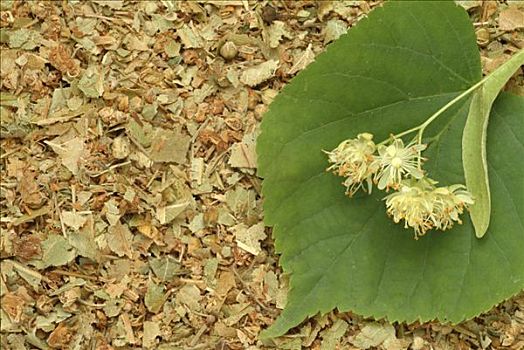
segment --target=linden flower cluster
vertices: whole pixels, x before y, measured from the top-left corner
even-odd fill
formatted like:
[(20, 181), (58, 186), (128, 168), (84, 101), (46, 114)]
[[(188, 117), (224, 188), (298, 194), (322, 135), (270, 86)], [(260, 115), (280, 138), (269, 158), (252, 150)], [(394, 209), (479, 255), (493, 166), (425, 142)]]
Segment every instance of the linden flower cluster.
[(422, 158), (420, 153), (426, 148), (425, 144), (414, 141), (405, 146), (403, 140), (394, 137), (389, 141), (383, 142), (377, 145), (373, 142), (373, 135), (369, 133), (361, 133), (354, 139), (345, 140), (332, 151), (326, 152), (331, 166), (326, 169), (339, 176), (345, 177), (343, 184), (346, 188), (346, 194), (351, 197), (361, 188), (366, 188), (370, 194), (374, 183), (381, 190), (396, 190), (384, 198), (388, 215), (392, 217), (394, 222), (399, 223), (402, 219), (406, 228), (413, 227), (416, 239), (432, 229), (446, 230), (452, 227), (455, 222), (461, 223), (459, 216), (467, 206), (474, 203), (471, 195), (464, 186), (459, 184), (441, 187), (436, 186), (437, 182), (427, 177), (421, 169)]

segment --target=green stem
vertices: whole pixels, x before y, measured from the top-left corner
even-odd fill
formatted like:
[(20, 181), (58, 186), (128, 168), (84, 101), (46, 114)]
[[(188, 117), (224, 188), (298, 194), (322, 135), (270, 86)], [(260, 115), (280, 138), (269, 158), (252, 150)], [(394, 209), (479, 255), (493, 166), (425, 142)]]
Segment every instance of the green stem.
[(480, 86), (487, 80), (488, 76), (486, 76), (467, 90), (462, 93), (449, 102), (428, 118), (426, 121), (419, 125), (408, 130), (402, 132), (398, 134), (394, 135), (378, 144), (379, 145), (385, 144), (387, 142), (392, 138), (399, 138), (413, 132), (418, 131), (418, 140), (421, 144), (423, 133), (426, 127), (437, 118), (457, 102), (475, 90)]
[(450, 107), (460, 100), (464, 97), (468, 95), (480, 86), (486, 81), (489, 76), (486, 76), (467, 90), (462, 93), (458, 96), (449, 102), (440, 109), (419, 126), (419, 127), (422, 133), (426, 127)]

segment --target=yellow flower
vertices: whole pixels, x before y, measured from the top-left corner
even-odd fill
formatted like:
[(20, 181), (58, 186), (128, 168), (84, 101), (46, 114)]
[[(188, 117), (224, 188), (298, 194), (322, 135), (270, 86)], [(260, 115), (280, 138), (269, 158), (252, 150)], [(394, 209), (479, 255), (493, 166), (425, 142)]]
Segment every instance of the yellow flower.
[(433, 190), (434, 202), (435, 203), (432, 218), (435, 228), (442, 230), (445, 230), (451, 228), (455, 222), (462, 223), (459, 217), (459, 215), (463, 213), (464, 208), (474, 203), (473, 199), (470, 193), (467, 191), (465, 186), (456, 184), (448, 187), (439, 187)]
[(420, 152), (426, 148), (426, 145), (413, 142), (405, 146), (401, 139), (394, 139), (393, 143), (389, 146), (379, 145), (378, 150), (379, 155), (376, 160), (377, 165), (381, 170), (376, 173), (374, 181), (378, 183), (378, 188), (387, 190), (391, 187), (397, 190), (402, 179), (411, 176), (417, 179), (423, 178), (423, 173), (419, 166), (418, 160)]
[(433, 199), (428, 190), (432, 185), (421, 181), (405, 181), (400, 186), (399, 190), (385, 197), (388, 215), (392, 216), (394, 222), (397, 223), (404, 219), (404, 228), (412, 227), (415, 232), (415, 238), (423, 235), (434, 226), (431, 220), (431, 214), (433, 210)]
[(404, 219), (404, 228), (412, 227), (415, 232), (415, 239), (423, 235), (429, 230), (435, 228), (443, 231), (451, 228), (455, 222), (462, 223), (459, 216), (467, 206), (474, 203), (472, 196), (463, 185), (458, 184), (445, 187), (436, 187), (437, 182), (428, 178), (423, 178), (419, 180), (405, 180), (401, 182), (399, 190), (385, 197), (387, 211), (388, 215), (392, 216), (395, 224)]
[(339, 176), (347, 177), (343, 183), (346, 187), (346, 194), (351, 196), (366, 183), (370, 194), (372, 187), (372, 176), (378, 170), (378, 166), (376, 165), (374, 153), (376, 149), (375, 143), (372, 141), (373, 135), (369, 133), (361, 133), (354, 139), (345, 140), (331, 152), (325, 152), (328, 156), (329, 162), (334, 164), (325, 170), (330, 171)]

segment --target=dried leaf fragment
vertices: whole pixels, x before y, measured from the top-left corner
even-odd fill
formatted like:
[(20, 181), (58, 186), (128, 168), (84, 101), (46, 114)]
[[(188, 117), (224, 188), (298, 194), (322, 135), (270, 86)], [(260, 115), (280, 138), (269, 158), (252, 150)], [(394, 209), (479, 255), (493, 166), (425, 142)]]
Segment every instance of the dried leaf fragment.
[(292, 33), (287, 29), (285, 23), (281, 21), (274, 21), (271, 25), (268, 30), (269, 42), (269, 46), (272, 48), (276, 48), (279, 44), (283, 37), (290, 39), (293, 37)]
[(338, 38), (343, 34), (347, 32), (347, 25), (344, 21), (336, 19), (335, 19), (328, 21), (328, 22), (326, 26), (325, 33), (324, 44), (326, 44), (337, 39)]
[(74, 335), (74, 331), (63, 322), (62, 322), (52, 331), (47, 340), (48, 345), (53, 348), (65, 348), (71, 341)]
[(76, 232), (71, 233), (68, 238), (69, 243), (77, 250), (78, 255), (86, 257), (96, 261), (99, 256), (99, 252), (96, 245), (92, 216), (86, 219), (88, 220), (87, 224), (82, 228)]
[(264, 224), (261, 222), (248, 228), (244, 224), (240, 224), (235, 226), (231, 228), (234, 233), (236, 238), (235, 240), (239, 247), (244, 250), (254, 255), (257, 255), (261, 252), (260, 241), (266, 238), (266, 235), (264, 231)]
[(33, 234), (25, 235), (21, 237), (14, 240), (13, 248), (15, 256), (16, 256), (24, 260), (30, 260), (41, 256), (42, 251), (40, 243), (41, 241), (37, 235)]
[(32, 50), (38, 46), (42, 42), (42, 38), (40, 33), (36, 31), (24, 28), (9, 33), (8, 40), (9, 47), (14, 48), (20, 48), (26, 50)]
[(142, 346), (147, 349), (152, 348), (155, 344), (156, 346), (156, 339), (160, 334), (160, 327), (159, 322), (155, 321), (145, 321), (143, 325), (143, 331)]
[(77, 61), (73, 60), (71, 56), (64, 45), (59, 44), (51, 49), (49, 53), (49, 62), (56, 68), (61, 72), (66, 74), (72, 77), (79, 75), (79, 67)]
[(253, 87), (271, 78), (275, 73), (278, 67), (279, 63), (277, 60), (270, 60), (256, 66), (246, 69), (242, 74), (240, 78), (241, 82), (249, 86)]
[(352, 342), (352, 344), (362, 349), (368, 349), (372, 347), (376, 347), (383, 343), (390, 338), (395, 338), (395, 330), (393, 326), (389, 324), (382, 324), (374, 322), (367, 325), (362, 328), (361, 332), (356, 336)]
[(62, 220), (65, 225), (77, 230), (81, 227), (86, 223), (87, 219), (86, 217), (76, 212), (70, 211), (62, 211)]
[(38, 260), (34, 261), (35, 265), (39, 268), (46, 268), (50, 266), (59, 266), (64, 265), (68, 263), (73, 260), (76, 256), (75, 250), (63, 236), (58, 235), (54, 234), (50, 234), (46, 240), (42, 242), (42, 258), (39, 262)]
[(348, 323), (341, 319), (337, 319), (337, 321), (329, 328), (322, 332), (322, 341), (321, 345), (320, 350), (336, 349), (341, 337), (342, 337), (349, 327)]
[(22, 297), (14, 293), (10, 292), (4, 295), (1, 300), (1, 308), (8, 314), (12, 321), (19, 322), (22, 315), (23, 309), (24, 309), (25, 301)]
[(203, 47), (204, 43), (203, 39), (194, 31), (191, 23), (191, 26), (185, 25), (177, 30), (176, 32), (180, 38), (180, 39), (185, 47), (186, 48), (199, 48)]
[(133, 251), (131, 245), (132, 240), (133, 236), (131, 232), (127, 226), (122, 224), (119, 222), (113, 226), (109, 227), (108, 232), (106, 235), (109, 248), (120, 257), (125, 256), (132, 258), (133, 256)]
[(511, 31), (524, 28), (524, 11), (516, 7), (512, 6), (502, 11), (499, 16), (498, 20), (500, 29), (506, 31)]
[(231, 153), (230, 158), (228, 162), (232, 167), (237, 168), (256, 168), (257, 157), (256, 156), (256, 144), (255, 142), (256, 136), (252, 134), (247, 134), (244, 138), (242, 142), (236, 143), (231, 147)]
[(150, 260), (150, 265), (155, 275), (163, 281), (171, 281), (180, 269), (180, 265), (173, 257), (169, 256), (165, 256), (161, 258), (155, 258)]
[(312, 49), (312, 45), (310, 43), (307, 48), (305, 50), (295, 61), (292, 67), (289, 70), (287, 74), (292, 75), (304, 69), (311, 63), (314, 61), (315, 55)]
[(181, 132), (174, 130), (157, 129), (154, 135), (150, 150), (150, 156), (153, 161), (158, 162), (174, 162), (180, 164), (185, 163), (187, 154), (189, 147), (190, 137), (181, 133)]
[(83, 92), (86, 97), (93, 98), (97, 98), (101, 96), (104, 92), (104, 79), (103, 75), (99, 69), (94, 66), (90, 66), (81, 74), (81, 78), (78, 84), (78, 88)]
[(40, 191), (38, 183), (36, 180), (36, 173), (26, 170), (24, 171), (24, 175), (20, 180), (19, 185), (19, 189), (21, 197), (24, 203), (34, 210), (41, 207), (45, 200), (44, 194)]
[(153, 281), (149, 280), (148, 285), (147, 291), (144, 300), (144, 302), (148, 310), (153, 313), (158, 313), (162, 307), (164, 303), (164, 286), (155, 284)]
[(185, 211), (189, 204), (189, 202), (183, 202), (181, 203), (177, 203), (159, 207), (156, 211), (156, 217), (162, 225), (169, 223), (172, 221)]
[(82, 158), (84, 156), (85, 146), (83, 139), (76, 137), (66, 142), (61, 144), (50, 141), (45, 142), (52, 148), (54, 152), (58, 154), (61, 159), (63, 165), (69, 169), (73, 175), (77, 175)]

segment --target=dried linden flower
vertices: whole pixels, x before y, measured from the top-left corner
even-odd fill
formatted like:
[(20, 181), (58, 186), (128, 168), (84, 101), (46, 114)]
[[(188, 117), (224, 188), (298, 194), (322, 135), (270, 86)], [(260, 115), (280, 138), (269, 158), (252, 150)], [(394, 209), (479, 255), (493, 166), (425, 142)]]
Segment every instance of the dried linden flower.
[(330, 171), (339, 176), (347, 177), (343, 183), (346, 187), (346, 194), (352, 196), (359, 188), (363, 187), (364, 182), (367, 184), (368, 192), (371, 193), (372, 185), (372, 177), (378, 169), (378, 163), (376, 163), (374, 153), (376, 149), (375, 143), (372, 141), (373, 135), (369, 133), (361, 133), (354, 139), (345, 140), (341, 143), (331, 152), (325, 152), (329, 158), (329, 162), (334, 164), (325, 170)]
[(426, 145), (412, 142), (405, 147), (402, 139), (394, 139), (393, 143), (389, 146), (379, 145), (378, 150), (379, 155), (376, 160), (377, 166), (381, 169), (375, 176), (375, 181), (378, 182), (378, 188), (387, 190), (391, 187), (397, 190), (402, 179), (411, 176), (418, 179), (423, 178), (423, 173), (419, 166), (419, 153), (426, 148)]

